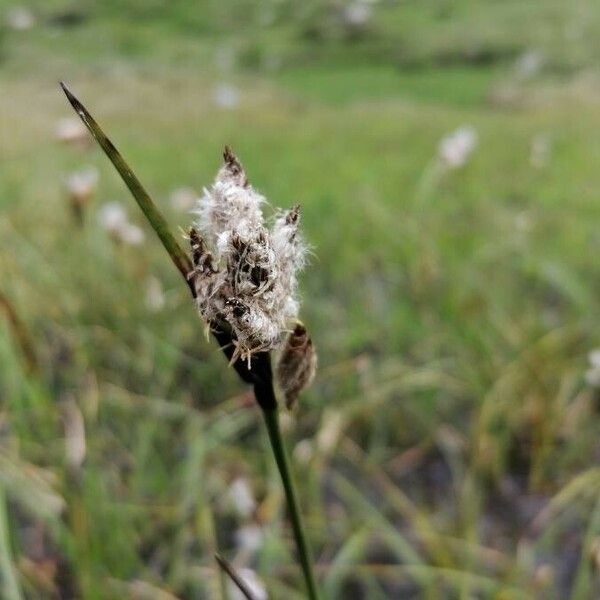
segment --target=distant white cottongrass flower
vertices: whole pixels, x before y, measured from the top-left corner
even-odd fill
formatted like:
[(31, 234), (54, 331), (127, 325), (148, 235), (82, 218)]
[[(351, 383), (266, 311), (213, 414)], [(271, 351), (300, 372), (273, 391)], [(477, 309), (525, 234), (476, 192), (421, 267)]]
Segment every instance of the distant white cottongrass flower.
[(110, 234), (115, 232), (121, 228), (124, 224), (128, 223), (128, 219), (126, 211), (122, 204), (115, 202), (110, 202), (102, 206), (99, 213), (99, 220), (102, 227)]
[(265, 200), (250, 184), (238, 159), (226, 148), (224, 154), (225, 161), (212, 186), (199, 201), (197, 226), (204, 237), (200, 236), (194, 228), (190, 232), (194, 269), (191, 275), (196, 290), (199, 313), (208, 324), (216, 324), (231, 329), (235, 348), (232, 361), (239, 357), (249, 362), (253, 353), (280, 348), (298, 315), (299, 305), (297, 298), (297, 273), (304, 265), (306, 248), (298, 233), (299, 207), (277, 212), (270, 228), (266, 225), (262, 210)]
[(293, 457), (296, 462), (300, 464), (305, 465), (309, 464), (312, 459), (314, 455), (314, 445), (312, 440), (308, 439), (301, 439), (296, 445), (293, 451)]
[(30, 9), (24, 6), (15, 6), (8, 10), (6, 17), (6, 23), (11, 29), (19, 31), (25, 31), (31, 29), (35, 24), (35, 17)]
[(165, 294), (161, 280), (156, 277), (152, 276), (146, 281), (146, 295), (145, 300), (148, 310), (152, 312), (159, 312), (164, 309), (166, 302)]
[(462, 126), (453, 132), (445, 136), (440, 142), (438, 148), (438, 155), (443, 165), (450, 169), (457, 169), (463, 167), (468, 161), (473, 152), (476, 148), (478, 143), (478, 134), (474, 127), (470, 126)]
[(169, 198), (170, 204), (173, 209), (184, 212), (188, 212), (193, 209), (199, 195), (192, 188), (186, 187), (181, 187), (172, 191)]
[(514, 69), (517, 76), (522, 79), (528, 79), (537, 75), (544, 65), (544, 56), (541, 51), (534, 49), (529, 49), (517, 58), (514, 65)]
[(84, 145), (91, 142), (90, 136), (85, 126), (79, 118), (75, 117), (66, 117), (58, 120), (55, 129), (55, 137), (61, 142), (68, 144), (80, 144)]
[(344, 25), (350, 28), (361, 28), (366, 26), (372, 18), (372, 6), (364, 0), (355, 1), (345, 6), (342, 12), (342, 18)]
[(591, 351), (588, 355), (588, 359), (590, 367), (585, 374), (585, 378), (588, 385), (593, 388), (600, 389), (600, 349), (596, 349)]
[(97, 187), (99, 177), (98, 172), (94, 167), (90, 167), (71, 173), (65, 180), (65, 186), (73, 215), (79, 225), (83, 225), (86, 206), (87, 206), (95, 192)]
[[(245, 583), (255, 600), (268, 600), (268, 594), (265, 586), (254, 570), (247, 568), (241, 568), (236, 570), (238, 574)], [(246, 596), (237, 586), (234, 582), (228, 580), (227, 586), (228, 596), (231, 600), (246, 600)]]
[(99, 215), (99, 220), (100, 224), (107, 232), (115, 242), (122, 243), (129, 245), (139, 245), (144, 242), (145, 236), (143, 230), (136, 225), (129, 222), (127, 214), (122, 204), (118, 202), (111, 202), (104, 205), (101, 209)]
[(227, 498), (232, 509), (242, 518), (248, 518), (252, 515), (256, 508), (256, 503), (249, 483), (247, 479), (243, 477), (238, 477), (232, 481), (227, 491)]
[(85, 202), (92, 196), (97, 187), (99, 176), (97, 169), (93, 167), (88, 167), (72, 173), (66, 178), (65, 185), (70, 195), (75, 199)]
[(230, 110), (237, 108), (240, 102), (240, 93), (237, 87), (230, 84), (220, 83), (213, 89), (213, 102), (217, 107)]
[(138, 226), (130, 223), (120, 231), (120, 241), (127, 245), (136, 246), (141, 245), (145, 239), (145, 235), (142, 229)]
[(264, 533), (261, 527), (255, 523), (251, 523), (243, 526), (236, 530), (234, 537), (237, 549), (241, 552), (252, 554), (258, 552), (263, 545), (264, 541)]

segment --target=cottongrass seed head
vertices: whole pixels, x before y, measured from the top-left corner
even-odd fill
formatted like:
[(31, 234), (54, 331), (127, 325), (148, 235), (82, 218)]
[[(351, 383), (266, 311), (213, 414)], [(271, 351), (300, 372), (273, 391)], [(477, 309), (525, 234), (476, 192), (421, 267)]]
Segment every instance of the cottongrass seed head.
[(467, 125), (459, 128), (445, 136), (440, 142), (438, 146), (438, 155), (442, 165), (449, 169), (458, 169), (465, 166), (478, 144), (479, 139), (477, 131), (473, 126)]
[(65, 180), (65, 186), (71, 211), (76, 221), (80, 226), (83, 225), (86, 208), (94, 194), (98, 184), (98, 172), (94, 167), (90, 167), (71, 173)]
[(110, 202), (103, 205), (100, 210), (98, 215), (100, 225), (110, 236), (116, 244), (122, 244), (134, 246), (138, 246), (144, 242), (145, 238), (143, 230), (136, 225), (130, 222), (126, 211), (123, 205), (118, 202)]
[(297, 298), (297, 273), (304, 265), (306, 248), (298, 232), (300, 211), (297, 206), (287, 211), (277, 211), (271, 227), (267, 227), (262, 210), (266, 200), (250, 185), (243, 166), (227, 146), (224, 152), (224, 163), (210, 189), (205, 189), (196, 212), (198, 216), (197, 228), (191, 228), (190, 236), (194, 269), (191, 275), (195, 287), (200, 314), (207, 323), (230, 328), (235, 348), (232, 361), (241, 358), (249, 362), (253, 353), (268, 351), (280, 347), (299, 310)]
[(600, 349), (595, 349), (590, 351), (588, 355), (589, 367), (585, 374), (585, 379), (587, 384), (592, 388), (596, 389), (600, 389)]

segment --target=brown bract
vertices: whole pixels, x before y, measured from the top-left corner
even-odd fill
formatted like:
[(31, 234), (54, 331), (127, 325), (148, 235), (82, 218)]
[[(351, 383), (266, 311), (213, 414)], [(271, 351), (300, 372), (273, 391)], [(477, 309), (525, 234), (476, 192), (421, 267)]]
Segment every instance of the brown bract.
[(279, 385), (285, 395), (287, 409), (293, 408), (301, 391), (310, 385), (315, 376), (317, 363), (317, 355), (311, 339), (304, 325), (298, 323), (288, 336), (277, 367), (277, 377)]

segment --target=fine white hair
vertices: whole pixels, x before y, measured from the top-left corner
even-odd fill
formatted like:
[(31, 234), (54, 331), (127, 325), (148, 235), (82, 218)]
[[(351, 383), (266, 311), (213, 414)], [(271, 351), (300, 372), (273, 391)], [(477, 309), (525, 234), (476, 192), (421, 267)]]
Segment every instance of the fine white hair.
[(266, 200), (249, 183), (242, 165), (228, 147), (224, 153), (224, 164), (219, 171), (213, 184), (198, 201), (196, 228), (190, 232), (194, 267), (191, 277), (194, 282), (199, 312), (208, 324), (227, 325), (231, 328), (235, 350), (233, 359), (241, 358), (248, 361), (254, 352), (268, 351), (280, 347), (293, 320), (297, 317), (299, 306), (297, 295), (297, 273), (304, 266), (306, 247), (298, 232), (300, 214), (299, 207), (277, 212), (271, 227), (267, 226), (261, 209)]

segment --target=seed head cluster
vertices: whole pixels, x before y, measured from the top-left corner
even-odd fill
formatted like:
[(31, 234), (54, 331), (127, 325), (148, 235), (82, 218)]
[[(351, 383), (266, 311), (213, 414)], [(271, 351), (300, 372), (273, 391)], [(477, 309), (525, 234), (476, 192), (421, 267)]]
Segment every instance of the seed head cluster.
[(198, 218), (197, 226), (190, 230), (190, 239), (194, 269), (191, 276), (196, 292), (199, 313), (208, 324), (231, 328), (235, 351), (232, 360), (239, 358), (249, 361), (253, 353), (272, 350), (280, 346), (298, 313), (297, 288), (297, 273), (304, 265), (306, 248), (298, 233), (299, 207), (277, 212), (271, 226), (267, 227), (262, 210), (266, 200), (250, 185), (243, 166), (227, 146), (224, 152), (224, 163), (210, 189), (205, 189), (196, 211)]

